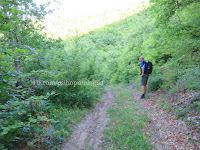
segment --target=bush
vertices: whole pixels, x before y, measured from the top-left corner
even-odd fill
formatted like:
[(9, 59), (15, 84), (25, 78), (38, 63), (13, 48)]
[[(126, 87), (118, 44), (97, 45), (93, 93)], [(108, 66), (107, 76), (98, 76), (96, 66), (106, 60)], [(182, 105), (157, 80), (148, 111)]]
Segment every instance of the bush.
[(148, 90), (151, 92), (155, 91), (159, 89), (163, 83), (163, 78), (162, 80), (161, 76), (151, 76), (149, 77), (148, 86)]
[(198, 90), (199, 89), (200, 81), (200, 74), (198, 70), (197, 72), (198, 68), (194, 67), (195, 68), (185, 70), (185, 73), (181, 76), (179, 78), (178, 83), (180, 83), (183, 88)]
[(31, 137), (35, 137), (37, 135), (41, 134), (45, 122), (48, 122), (53, 120), (49, 120), (45, 113), (49, 111), (50, 105), (50, 103), (46, 99), (50, 96), (48, 95), (45, 96), (32, 96), (25, 100), (22, 100), (17, 98), (10, 100), (8, 100), (6, 104), (2, 105), (0, 104), (1, 115), (0, 124), (0, 148), (7, 147), (5, 148), (12, 149), (13, 147), (20, 146), (17, 144), (21, 143), (22, 144), (26, 144), (27, 138)]
[(99, 87), (87, 86), (86, 85), (76, 86), (75, 87), (68, 85), (70, 86), (52, 87), (56, 93), (56, 94), (50, 97), (50, 100), (55, 103), (68, 106), (83, 108), (87, 108), (92, 106), (94, 102), (98, 99), (101, 93), (100, 89), (101, 90), (103, 90)]
[[(100, 96), (103, 91), (102, 85), (92, 85), (95, 84), (95, 81), (89, 81), (86, 79), (76, 79), (76, 84), (78, 85), (68, 85), (75, 82), (72, 78), (71, 80), (66, 77), (67, 76), (66, 72), (53, 72), (41, 70), (39, 71), (35, 71), (31, 77), (31, 78), (35, 78), (36, 82), (32, 89), (33, 89), (32, 92), (36, 95), (43, 95), (49, 91), (53, 91), (55, 94), (49, 97), (49, 100), (54, 103), (71, 107), (87, 108), (93, 105), (93, 104)], [(45, 85), (42, 85), (43, 81), (45, 81)], [(96, 84), (101, 82), (97, 81)], [(40, 83), (42, 84), (37, 84)]]

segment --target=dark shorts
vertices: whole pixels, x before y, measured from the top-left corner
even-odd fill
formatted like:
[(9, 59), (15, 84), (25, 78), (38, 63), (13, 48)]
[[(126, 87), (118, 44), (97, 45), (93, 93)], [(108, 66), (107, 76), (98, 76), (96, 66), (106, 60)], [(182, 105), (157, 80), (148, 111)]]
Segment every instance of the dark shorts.
[(150, 75), (146, 74), (142, 77), (141, 78), (141, 85), (147, 85), (148, 76)]

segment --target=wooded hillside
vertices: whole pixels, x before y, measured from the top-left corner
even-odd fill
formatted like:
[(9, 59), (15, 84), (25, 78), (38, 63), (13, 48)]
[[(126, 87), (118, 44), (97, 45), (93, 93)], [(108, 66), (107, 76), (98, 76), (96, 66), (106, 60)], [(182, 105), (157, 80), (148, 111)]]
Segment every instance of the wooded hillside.
[[(148, 92), (152, 92), (157, 90), (162, 89), (168, 92), (188, 91), (193, 90), (199, 94), (200, 76), (200, 2), (197, 0), (151, 0), (151, 6), (144, 10), (136, 14), (103, 27), (75, 37), (67, 37), (66, 40), (48, 38), (43, 32), (42, 19), (48, 12), (45, 11), (45, 5), (39, 7), (30, 0), (12, 0), (8, 1), (0, 0), (0, 63), (0, 110), (0, 149), (12, 149), (16, 147), (32, 146), (36, 143), (45, 147), (50, 148), (60, 144), (67, 135), (71, 133), (71, 128), (70, 123), (75, 113), (77, 123), (84, 116), (85, 112), (80, 113), (79, 111), (89, 108), (96, 102), (104, 91), (105, 85), (120, 83), (129, 83), (134, 82), (135, 86), (140, 84), (139, 67), (139, 57), (144, 56), (146, 61), (152, 61), (154, 69), (149, 79), (148, 86)], [(69, 120), (62, 121), (66, 116), (56, 118), (54, 113), (56, 109), (62, 112), (69, 111)], [(195, 109), (199, 112), (199, 101), (198, 97)], [(73, 81), (71, 85), (63, 85), (65, 81)], [(82, 85), (76, 86), (74, 82), (86, 82)], [(56, 83), (53, 86), (51, 81)], [(68, 32), (64, 30), (61, 32)]]

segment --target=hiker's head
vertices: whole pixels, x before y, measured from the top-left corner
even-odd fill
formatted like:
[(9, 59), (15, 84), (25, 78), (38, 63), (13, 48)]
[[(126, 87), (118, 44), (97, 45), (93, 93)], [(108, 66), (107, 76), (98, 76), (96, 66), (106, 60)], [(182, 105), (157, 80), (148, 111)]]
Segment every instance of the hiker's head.
[(140, 56), (139, 60), (141, 63), (144, 59), (144, 57), (142, 56)]

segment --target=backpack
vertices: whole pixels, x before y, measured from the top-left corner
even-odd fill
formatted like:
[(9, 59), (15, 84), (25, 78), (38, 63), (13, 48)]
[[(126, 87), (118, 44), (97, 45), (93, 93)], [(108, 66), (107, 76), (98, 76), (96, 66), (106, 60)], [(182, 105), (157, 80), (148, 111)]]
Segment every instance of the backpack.
[(153, 69), (153, 65), (149, 60), (145, 65), (145, 73), (147, 74), (151, 74)]

